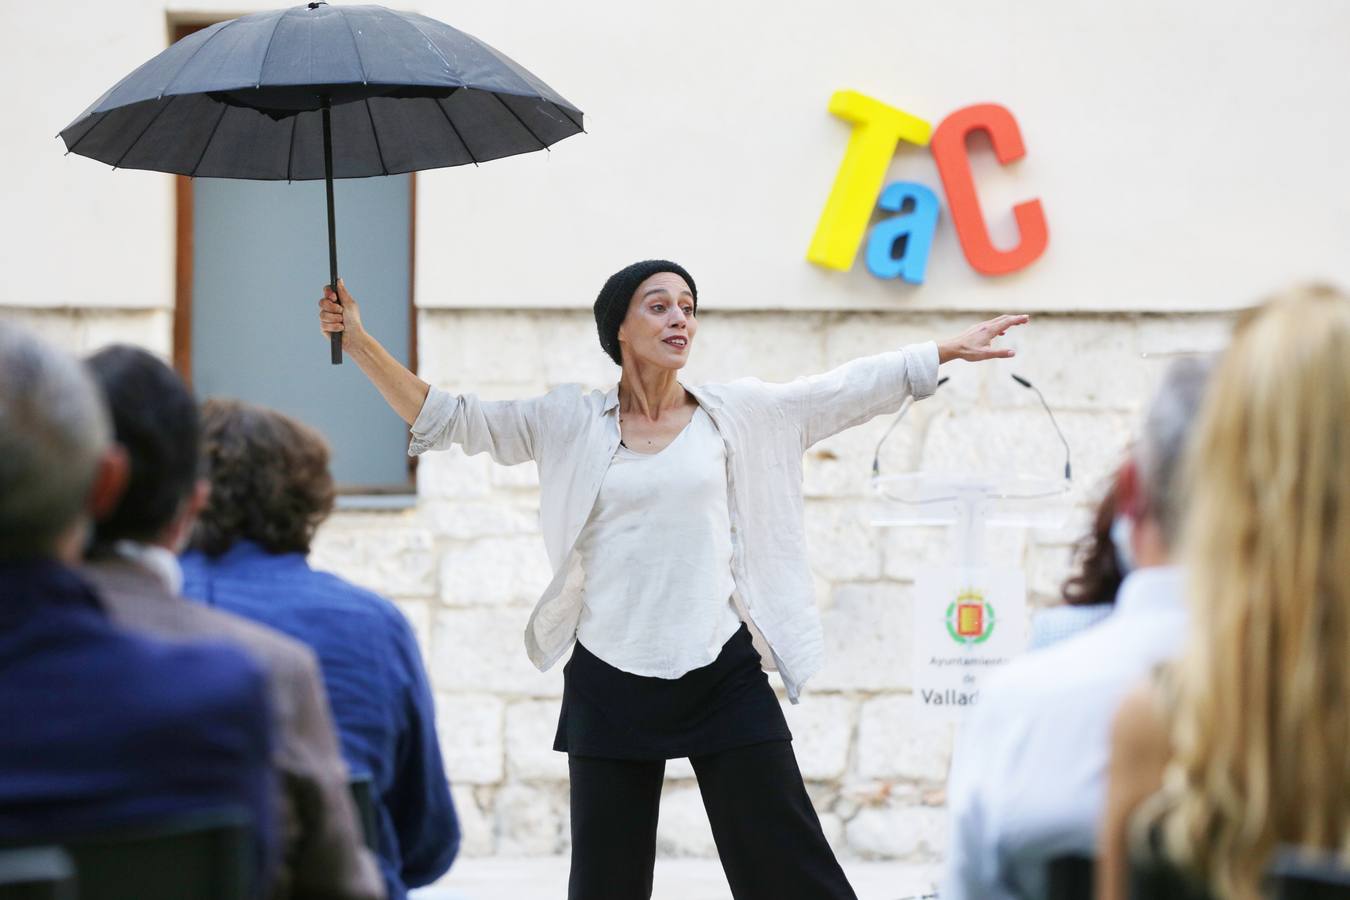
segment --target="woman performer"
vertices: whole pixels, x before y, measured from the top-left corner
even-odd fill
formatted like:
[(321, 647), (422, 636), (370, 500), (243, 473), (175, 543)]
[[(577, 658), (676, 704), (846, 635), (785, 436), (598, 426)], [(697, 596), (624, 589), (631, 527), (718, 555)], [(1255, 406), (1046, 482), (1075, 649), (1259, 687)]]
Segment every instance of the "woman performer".
[(690, 273), (670, 261), (648, 259), (610, 276), (593, 306), (601, 347), (623, 369), (618, 386), (605, 393), (568, 384), (531, 399), (489, 402), (432, 388), (394, 359), (361, 325), (359, 306), (341, 284), (319, 301), (322, 332), (342, 332), (344, 348), (412, 430), (411, 454), (458, 445), (509, 466), (532, 460), (539, 466), (542, 530), (555, 573), (529, 620), (524, 638), (530, 660), (546, 671), (576, 642), (568, 665), (555, 749), (569, 754), (572, 837), (571, 900), (640, 900), (651, 895), (659, 801), (666, 759), (690, 757), (729, 883), (735, 898), (855, 898), (823, 834), (795, 760), (784, 715), (762, 669), (777, 668), (793, 703), (822, 660), (822, 635), (805, 545), (801, 480), (803, 452), (828, 436), (934, 392), (939, 364), (953, 359), (980, 360), (1013, 356), (991, 342), (1027, 316), (999, 316), (942, 343), (926, 343), (850, 362), (830, 372), (780, 385), (751, 379), (692, 388), (678, 381), (698, 331), (698, 294)]

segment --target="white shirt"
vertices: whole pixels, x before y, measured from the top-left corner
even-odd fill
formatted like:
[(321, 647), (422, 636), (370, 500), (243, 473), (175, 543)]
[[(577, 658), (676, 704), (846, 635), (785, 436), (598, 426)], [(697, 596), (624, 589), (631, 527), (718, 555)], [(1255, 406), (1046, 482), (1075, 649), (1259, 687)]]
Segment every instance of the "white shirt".
[(1180, 651), (1187, 623), (1182, 571), (1174, 566), (1141, 569), (1128, 575), (1118, 593), (1114, 611), (1105, 620), (1076, 636), (1016, 660), (990, 682), (962, 732), (947, 789), (952, 830), (943, 900), (996, 900), (1044, 896), (1044, 867), (1051, 858), (1069, 853), (1093, 854), (1104, 801), (1112, 719), (1123, 697), (1157, 665)]
[[(772, 658), (794, 703), (805, 681), (820, 668), (823, 657), (823, 638), (806, 548), (801, 487), (804, 450), (830, 435), (897, 409), (906, 397), (925, 398), (935, 390), (938, 365), (937, 345), (930, 342), (852, 361), (826, 373), (778, 385), (753, 379), (687, 388), (712, 419), (726, 447), (735, 599), (767, 664)], [(525, 626), (525, 646), (530, 659), (541, 670), (551, 667), (572, 645), (582, 612), (583, 571), (575, 548), (620, 441), (617, 390), (587, 392), (579, 385), (564, 385), (542, 396), (510, 401), (488, 401), (431, 388), (412, 428), (411, 455), (459, 444), (470, 454), (486, 452), (504, 466), (535, 460), (539, 471), (541, 527), (554, 573)]]
[(732, 603), (731, 538), (728, 504), (725, 447), (712, 421), (700, 406), (677, 437), (658, 453), (643, 454), (620, 445), (606, 474), (590, 518), (577, 543), (584, 572), (584, 595), (577, 639), (593, 654), (623, 672), (671, 680), (714, 661), (741, 623)]
[(118, 540), (113, 543), (112, 549), (115, 554), (123, 559), (141, 566), (149, 570), (162, 582), (168, 593), (174, 596), (180, 595), (184, 578), (180, 562), (175, 554), (166, 548), (129, 540)]

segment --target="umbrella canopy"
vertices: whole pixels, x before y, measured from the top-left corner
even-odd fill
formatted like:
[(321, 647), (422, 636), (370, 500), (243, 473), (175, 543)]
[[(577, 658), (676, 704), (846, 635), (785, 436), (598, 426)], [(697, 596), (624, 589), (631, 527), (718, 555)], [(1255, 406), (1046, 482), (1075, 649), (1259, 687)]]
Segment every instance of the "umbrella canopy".
[(325, 97), (331, 105), (333, 145), (332, 178), (367, 177), (480, 162), (542, 149), (582, 130), (582, 113), (530, 72), (487, 44), (432, 18), (373, 6), (310, 5), (259, 13), (223, 22), (183, 38), (124, 78), (59, 133), (68, 151), (123, 168), (146, 169), (199, 177), (300, 180), (325, 178), (321, 116)]
[[(60, 134), (68, 151), (119, 167), (160, 171), (190, 176), (260, 180), (326, 179), (331, 285), (338, 281), (333, 179), (388, 175), (485, 161), (542, 149), (582, 130), (582, 113), (522, 66), (486, 44), (433, 18), (372, 6), (331, 7), (320, 1), (303, 6), (254, 14), (216, 24), (180, 40), (118, 82)], [(331, 362), (341, 363), (341, 334), (331, 334)]]

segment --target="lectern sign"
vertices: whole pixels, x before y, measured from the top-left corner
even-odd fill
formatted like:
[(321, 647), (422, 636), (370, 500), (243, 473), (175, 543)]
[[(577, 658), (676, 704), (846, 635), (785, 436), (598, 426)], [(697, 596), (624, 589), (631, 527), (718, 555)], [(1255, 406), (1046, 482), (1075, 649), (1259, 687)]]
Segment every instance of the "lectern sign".
[(915, 697), (920, 708), (932, 717), (947, 720), (960, 720), (967, 709), (979, 702), (981, 688), (986, 679), (1023, 650), (1026, 610), (1024, 574), (1016, 568), (983, 566), (928, 567), (920, 571), (916, 580), (914, 621)]
[(995, 614), (992, 606), (985, 601), (981, 593), (972, 589), (968, 589), (949, 605), (947, 612), (948, 631), (955, 642), (964, 646), (981, 643), (988, 639), (992, 633), (995, 623)]

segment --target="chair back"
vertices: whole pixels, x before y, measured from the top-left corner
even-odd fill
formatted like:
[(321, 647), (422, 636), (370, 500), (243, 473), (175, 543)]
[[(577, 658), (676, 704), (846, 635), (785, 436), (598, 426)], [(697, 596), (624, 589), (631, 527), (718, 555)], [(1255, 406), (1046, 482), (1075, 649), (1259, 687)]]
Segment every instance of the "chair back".
[(1350, 870), (1338, 859), (1322, 851), (1306, 851), (1295, 848), (1285, 848), (1278, 852), (1268, 874), (1268, 894), (1275, 900), (1347, 900), (1350, 896)]
[(1094, 900), (1095, 862), (1093, 858), (1082, 854), (1067, 854), (1050, 859), (1046, 869), (1046, 900)]
[(349, 783), (349, 789), (356, 808), (366, 845), (373, 853), (378, 853), (378, 820), (374, 796), (374, 781), (368, 774), (352, 778)]
[(1129, 868), (1129, 900), (1215, 900), (1214, 896), (1205, 885), (1188, 873), (1165, 859), (1158, 858), (1149, 860), (1132, 859)]
[(64, 846), (75, 861), (79, 900), (246, 900), (251, 896), (256, 874), (256, 860), (251, 817), (244, 810), (228, 809), (188, 813), (113, 833), (66, 842)]
[(58, 846), (36, 846), (0, 850), (0, 900), (76, 900), (74, 864), (68, 854)]

